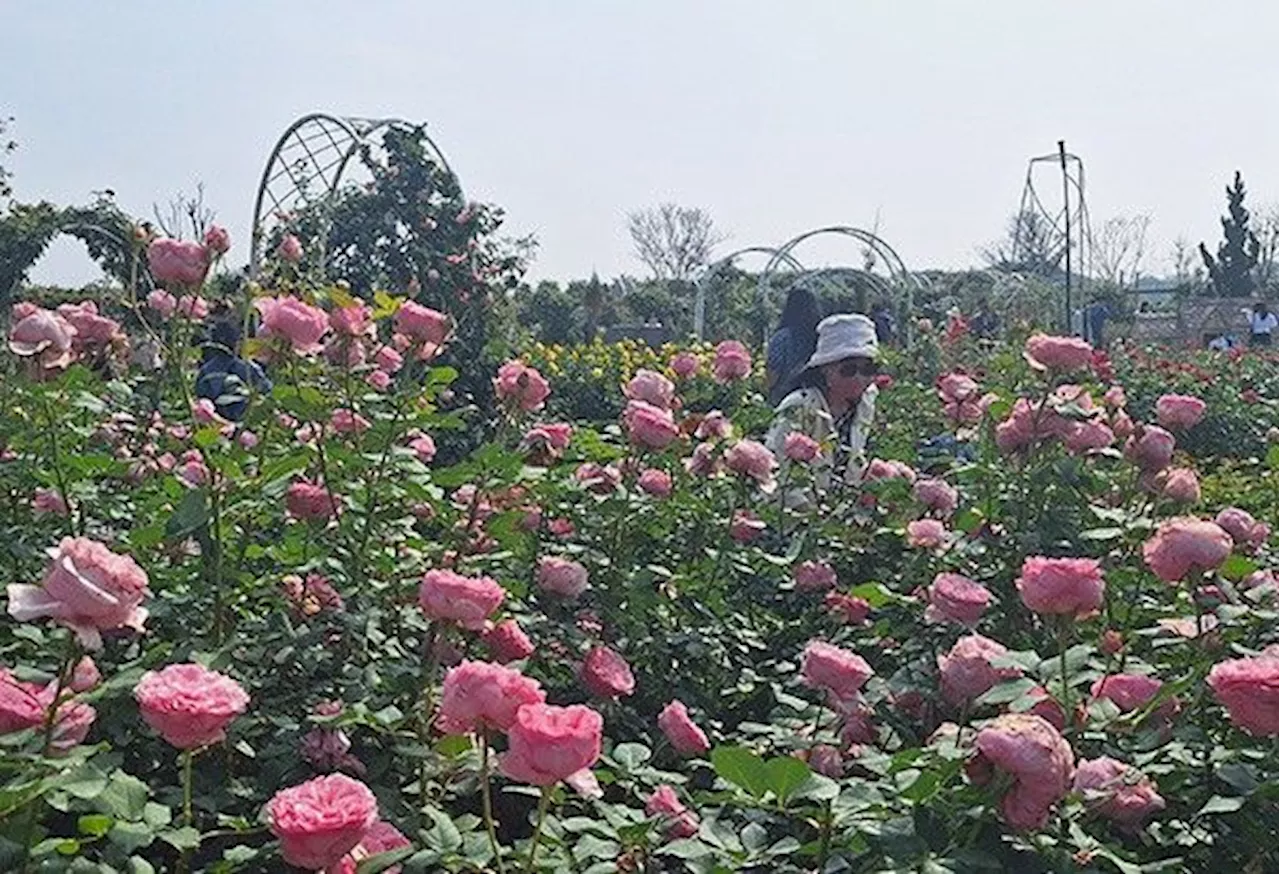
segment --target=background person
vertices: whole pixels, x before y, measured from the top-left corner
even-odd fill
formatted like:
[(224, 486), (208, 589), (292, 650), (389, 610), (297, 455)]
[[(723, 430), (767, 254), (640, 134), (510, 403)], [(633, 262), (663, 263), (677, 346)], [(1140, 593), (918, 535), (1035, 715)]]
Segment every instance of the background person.
[(768, 341), (766, 353), (766, 385), (770, 405), (776, 405), (782, 400), (789, 380), (813, 353), (817, 336), (816, 332), (821, 316), (817, 301), (812, 292), (802, 288), (792, 288), (780, 316), (778, 328)]
[(1275, 344), (1274, 336), (1278, 326), (1277, 314), (1270, 312), (1267, 301), (1260, 301), (1256, 302), (1250, 314), (1250, 338), (1249, 345), (1255, 347), (1269, 347)]
[(820, 444), (819, 457), (811, 463), (815, 484), (822, 490), (828, 489), (836, 482), (855, 484), (861, 480), (867, 441), (874, 414), (879, 349), (873, 322), (863, 314), (836, 314), (825, 319), (818, 325), (816, 349), (788, 386), (790, 390), (779, 404), (765, 442), (781, 463), (786, 464), (786, 437), (793, 432), (800, 432)]

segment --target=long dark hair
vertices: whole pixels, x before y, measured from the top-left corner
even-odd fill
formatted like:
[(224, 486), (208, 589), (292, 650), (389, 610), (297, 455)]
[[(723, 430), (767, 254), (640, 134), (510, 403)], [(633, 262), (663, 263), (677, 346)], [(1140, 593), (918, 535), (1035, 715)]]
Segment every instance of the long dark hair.
[(813, 354), (817, 340), (817, 326), (821, 319), (821, 313), (816, 299), (812, 292), (802, 287), (795, 287), (790, 290), (780, 316), (778, 329), (789, 328), (796, 344), (797, 358), (801, 361), (806, 361)]

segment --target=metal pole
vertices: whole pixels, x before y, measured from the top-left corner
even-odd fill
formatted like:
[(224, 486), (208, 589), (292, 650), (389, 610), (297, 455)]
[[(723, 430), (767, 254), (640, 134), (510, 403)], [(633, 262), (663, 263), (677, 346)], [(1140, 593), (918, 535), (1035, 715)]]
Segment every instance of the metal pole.
[(1065, 293), (1066, 315), (1066, 334), (1070, 335), (1072, 331), (1071, 282), (1071, 241), (1069, 191), (1069, 180), (1067, 166), (1067, 156), (1064, 140), (1058, 140), (1059, 157), (1063, 180), (1064, 215), (1065, 255)]

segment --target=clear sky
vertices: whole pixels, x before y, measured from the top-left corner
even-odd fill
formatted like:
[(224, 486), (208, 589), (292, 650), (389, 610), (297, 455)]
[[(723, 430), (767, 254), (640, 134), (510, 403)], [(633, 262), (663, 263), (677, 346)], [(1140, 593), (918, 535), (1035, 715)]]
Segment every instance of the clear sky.
[[(85, 203), (94, 189), (112, 188), (124, 208), (139, 215), (204, 181), (207, 202), (233, 233), (235, 262), (246, 262), (253, 195), (271, 144), (296, 116), (311, 110), (427, 121), (470, 195), (505, 207), (511, 232), (534, 233), (541, 243), (532, 277), (641, 274), (624, 229), (627, 210), (667, 200), (708, 209), (730, 239), (721, 249), (777, 244), (797, 233), (829, 222), (878, 228), (911, 267), (959, 267), (978, 263), (977, 247), (998, 237), (1018, 202), (1029, 156), (1053, 152), (1060, 137), (1086, 161), (1088, 204), (1095, 223), (1118, 213), (1149, 213), (1153, 219), (1147, 271), (1164, 269), (1173, 237), (1217, 241), (1229, 175), (1242, 169), (1254, 207), (1276, 202), (1280, 159), (1280, 5), (1274, 0), (782, 0), (501, 0), (466, 2), (367, 0), (361, 2), (0, 0), (4, 50), (0, 115), (12, 115), (20, 150), (9, 160), (18, 199)], [(47, 255), (32, 278), (74, 284), (94, 277), (88, 258), (67, 240)], [(807, 250), (810, 264), (858, 262), (850, 247)]]

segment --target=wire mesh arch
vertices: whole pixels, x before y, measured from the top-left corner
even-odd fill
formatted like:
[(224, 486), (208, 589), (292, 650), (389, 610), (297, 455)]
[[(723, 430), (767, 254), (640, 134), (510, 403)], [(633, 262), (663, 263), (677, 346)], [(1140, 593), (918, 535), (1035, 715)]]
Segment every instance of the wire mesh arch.
[[(303, 115), (288, 126), (272, 148), (262, 174), (255, 199), (250, 250), (250, 278), (257, 278), (261, 267), (264, 241), (272, 221), (299, 209), (330, 201), (340, 188), (350, 161), (364, 146), (376, 146), (378, 134), (392, 127), (419, 127), (399, 118), (346, 117), (317, 112)], [(423, 137), (434, 157), (449, 175), (455, 175), (438, 146), (424, 132)]]
[[(732, 267), (740, 258), (751, 255), (767, 255), (771, 261), (779, 254), (777, 249), (765, 246), (751, 246), (739, 249), (720, 258), (706, 266), (695, 281), (695, 301), (694, 322), (695, 336), (698, 341), (704, 340), (705, 328), (706, 299), (709, 286), (722, 272)], [(784, 256), (787, 266), (797, 272), (802, 272), (805, 268), (791, 255)]]
[[(796, 236), (779, 247), (757, 279), (757, 304), (763, 309), (766, 298), (782, 265), (789, 259), (795, 261), (794, 250), (808, 241), (823, 236), (835, 236), (850, 239), (867, 247), (868, 252), (883, 263), (889, 273), (888, 280), (878, 277), (880, 284), (892, 297), (897, 291), (902, 293), (901, 309), (904, 316), (908, 316), (914, 307), (914, 293), (927, 287), (927, 279), (908, 270), (897, 252), (884, 240), (874, 233), (852, 226), (834, 225), (812, 229)], [(851, 271), (874, 276), (871, 271), (847, 268), (825, 268), (809, 272), (822, 279), (839, 273), (844, 275)], [(909, 347), (912, 339), (911, 319), (903, 318), (903, 343)]]

